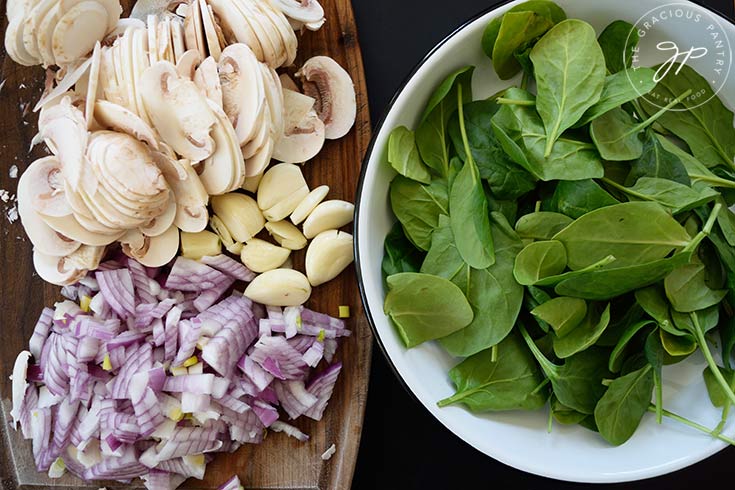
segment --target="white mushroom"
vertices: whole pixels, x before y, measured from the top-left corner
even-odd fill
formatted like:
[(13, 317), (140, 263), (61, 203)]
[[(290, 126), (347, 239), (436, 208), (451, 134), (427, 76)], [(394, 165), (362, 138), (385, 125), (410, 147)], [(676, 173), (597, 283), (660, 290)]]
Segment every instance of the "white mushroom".
[(179, 231), (177, 227), (171, 226), (163, 233), (157, 236), (153, 237), (146, 236), (142, 234), (131, 234), (126, 242), (121, 241), (122, 245), (122, 249), (125, 254), (148, 267), (159, 267), (164, 265), (171, 261), (177, 254), (179, 247)]
[(242, 185), (245, 175), (246, 165), (237, 142), (237, 136), (233, 127), (226, 115), (214, 102), (208, 100), (211, 111), (218, 120), (213, 128), (212, 134), (215, 144), (215, 150), (212, 155), (203, 162), (198, 176), (207, 191), (210, 195), (219, 195), (235, 190)]
[(353, 221), (354, 205), (346, 201), (338, 200), (329, 200), (321, 203), (311, 212), (304, 222), (303, 226), (304, 234), (307, 238), (311, 239), (326, 230), (333, 229), (337, 229)]
[(64, 64), (72, 62), (91, 52), (96, 42), (103, 38), (107, 31), (108, 13), (104, 6), (92, 0), (82, 2), (74, 6), (64, 14), (56, 25), (52, 39), (53, 54), (57, 64)]
[(158, 149), (158, 143), (157, 138), (152, 128), (136, 114), (129, 110), (119, 105), (103, 100), (98, 100), (94, 106), (94, 115), (98, 122), (103, 126), (129, 135), (148, 144), (152, 149)]
[(257, 36), (234, 1), (230, 0), (207, 0), (218, 20), (225, 38), (231, 43), (243, 43), (252, 49), (256, 57), (260, 60), (264, 59), (263, 49)]
[(251, 270), (257, 273), (261, 273), (278, 268), (287, 260), (291, 252), (290, 249), (274, 245), (264, 240), (253, 238), (246, 243), (242, 248), (240, 254), (242, 262)]
[(139, 228), (139, 231), (146, 236), (151, 237), (156, 237), (162, 234), (173, 225), (177, 212), (177, 206), (174, 194), (172, 192), (170, 200), (165, 212), (158, 216), (153, 218), (147, 223), (143, 225)]
[(47, 225), (60, 234), (71, 239), (86, 245), (97, 246), (105, 246), (113, 243), (119, 239), (125, 232), (112, 230), (111, 234), (90, 231), (87, 227), (82, 226), (77, 217), (80, 215), (70, 215), (63, 217), (45, 217), (43, 218)]
[(275, 0), (275, 5), (289, 18), (305, 24), (312, 23), (320, 23), (324, 18), (324, 10), (317, 0)]
[(335, 230), (328, 230), (320, 233), (312, 240), (306, 252), (305, 265), (307, 278), (312, 286), (318, 286), (335, 278), (354, 260), (353, 243), (353, 238), (351, 234)]
[(146, 69), (140, 81), (140, 85), (146, 110), (154, 125), (164, 141), (170, 145), (178, 154), (193, 161), (201, 161), (209, 157), (214, 152), (214, 141), (209, 134), (217, 119), (209, 107), (206, 99), (192, 81), (181, 78), (177, 73), (173, 64), (169, 62), (161, 61)]
[[(203, 28), (204, 38), (209, 55), (214, 58), (215, 61), (219, 60), (222, 50), (215, 27), (215, 19), (205, 0), (199, 0), (198, 5)], [(196, 9), (196, 4), (191, 7)]]
[(202, 57), (199, 51), (193, 49), (189, 49), (182, 54), (176, 61), (176, 72), (182, 77), (193, 81), (197, 67), (202, 63)]
[(223, 108), (223, 94), (216, 61), (212, 57), (208, 57), (203, 61), (196, 70), (194, 76), (194, 82), (206, 96), (220, 108)]
[(312, 288), (304, 274), (295, 270), (281, 268), (268, 271), (257, 276), (248, 286), (245, 290), (244, 295), (255, 302), (274, 306), (297, 306), (306, 302), (310, 297)]
[(223, 50), (218, 64), (224, 110), (230, 119), (238, 136), (239, 146), (243, 145), (251, 140), (258, 129), (256, 123), (266, 104), (265, 91), (258, 66), (259, 64), (253, 52), (247, 45), (239, 43), (230, 45)]
[(326, 134), (325, 125), (312, 108), (315, 102), (313, 98), (288, 89), (283, 89), (283, 98), (284, 113), (283, 120), (283, 133), (274, 148), (273, 158), (284, 163), (300, 163), (305, 162), (317, 155), (324, 145)]
[(33, 260), (35, 270), (43, 280), (50, 283), (62, 286), (75, 283), (85, 276), (89, 270), (93, 270), (98, 267), (104, 252), (105, 248), (83, 245), (74, 252), (64, 257), (57, 257), (46, 255), (34, 248)]
[(310, 213), (325, 199), (329, 191), (329, 186), (323, 185), (312, 190), (299, 204), (293, 212), (290, 217), (293, 224), (297, 225), (307, 218)]
[(22, 187), (19, 186), (19, 200), (21, 189), (23, 193), (23, 200), (29, 200), (31, 206), (34, 211), (44, 216), (63, 217), (71, 214), (72, 210), (65, 196), (64, 185), (61, 174), (60, 163), (56, 157), (50, 156), (34, 161), (22, 175), (23, 183)]
[(172, 190), (176, 201), (176, 212), (174, 224), (183, 231), (195, 233), (201, 231), (206, 227), (209, 217), (207, 206), (209, 197), (194, 169), (187, 161), (178, 161), (162, 153), (154, 153), (154, 158), (158, 166)]
[(45, 141), (54, 154), (58, 156), (62, 166), (62, 172), (66, 181), (74, 190), (79, 187), (83, 175), (84, 155), (88, 139), (86, 120), (80, 110), (73, 106), (70, 97), (64, 96), (59, 103), (47, 108), (39, 115), (39, 134)]
[(324, 56), (316, 56), (306, 61), (306, 62), (296, 75), (301, 78), (304, 93), (316, 99), (317, 114), (326, 126), (326, 139), (336, 139), (345, 135), (354, 124), (356, 115), (356, 102), (354, 85), (350, 76), (334, 59)]

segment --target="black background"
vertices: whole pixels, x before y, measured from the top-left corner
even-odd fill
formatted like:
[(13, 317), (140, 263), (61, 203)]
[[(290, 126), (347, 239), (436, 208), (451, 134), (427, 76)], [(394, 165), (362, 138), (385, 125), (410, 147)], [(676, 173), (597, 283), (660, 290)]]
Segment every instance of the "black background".
[[(354, 490), (399, 489), (441, 490), (492, 488), (500, 490), (585, 488), (593, 485), (575, 484), (538, 477), (511, 468), (488, 457), (466, 444), (441, 425), (401, 386), (376, 343), (361, 447), (353, 483)], [(395, 92), (413, 68), (431, 48), (468, 19), (500, 2), (476, 0), (353, 0), (366, 72), (371, 114), (374, 126), (378, 123)], [(713, 485), (724, 481), (729, 487), (735, 465), (735, 448), (729, 447), (704, 461), (666, 476), (637, 482), (605, 486), (605, 488), (633, 490), (690, 489), (695, 485)], [(733, 18), (733, 2), (729, 0), (708, 0), (703, 3)], [(586, 0), (600, 2), (613, 0)]]

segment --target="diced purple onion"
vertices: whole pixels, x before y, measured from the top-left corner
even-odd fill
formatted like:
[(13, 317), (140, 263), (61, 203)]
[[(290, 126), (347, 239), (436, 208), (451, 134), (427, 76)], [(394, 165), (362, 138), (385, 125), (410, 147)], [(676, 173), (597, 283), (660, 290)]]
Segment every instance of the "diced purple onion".
[(242, 488), (241, 483), (239, 477), (235, 475), (222, 485), (218, 487), (218, 490), (239, 490)]
[(237, 280), (247, 282), (251, 282), (255, 277), (255, 273), (253, 272), (241, 263), (223, 254), (215, 256), (205, 256), (200, 259), (201, 262)]
[(314, 420), (321, 420), (324, 411), (332, 394), (335, 385), (342, 367), (342, 363), (335, 363), (323, 371), (312, 380), (311, 380), (306, 390), (317, 398), (317, 402), (310, 408), (303, 413)]

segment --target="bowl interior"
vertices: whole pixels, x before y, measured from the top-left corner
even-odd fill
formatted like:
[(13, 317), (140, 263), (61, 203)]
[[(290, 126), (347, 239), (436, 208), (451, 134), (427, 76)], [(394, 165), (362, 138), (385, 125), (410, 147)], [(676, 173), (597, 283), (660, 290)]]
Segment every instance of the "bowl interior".
[[(427, 409), (452, 432), (485, 454), (524, 471), (564, 480), (586, 482), (615, 482), (635, 480), (668, 473), (699, 461), (723, 448), (725, 443), (668, 420), (659, 427), (648, 413), (633, 438), (620, 447), (611, 447), (596, 434), (578, 426), (554, 425), (551, 434), (546, 431), (547, 411), (473, 414), (458, 405), (439, 409), (435, 402), (455, 392), (446, 372), (458, 362), (432, 341), (407, 351), (383, 312), (382, 305), (384, 297), (381, 272), (384, 238), (394, 222), (388, 199), (389, 183), (394, 174), (385, 159), (388, 133), (398, 124), (414, 128), (429, 96), (438, 83), (452, 71), (468, 64), (476, 66), (472, 91), (475, 99), (486, 97), (519, 81), (500, 81), (479, 46), (482, 33), (488, 21), (519, 2), (509, 3), (470, 22), (438, 46), (416, 70), (396, 97), (376, 135), (363, 172), (357, 214), (356, 235), (357, 265), (367, 311), (379, 342), (398, 375)], [(701, 376), (705, 363), (701, 356), (695, 355), (683, 363), (664, 369), (664, 407), (710, 427), (717, 425), (721, 413), (710, 404)], [(613, 20), (623, 19), (633, 23), (653, 9), (662, 7), (660, 0), (619, 0), (612, 2), (581, 0), (558, 0), (570, 18), (580, 18), (592, 24), (598, 33)], [(691, 22), (660, 22), (642, 46), (639, 55), (641, 66), (649, 66), (668, 57), (655, 48), (658, 39), (670, 39), (682, 46), (691, 46), (706, 41), (707, 31), (703, 24)], [(682, 8), (725, 32), (726, 69), (730, 63), (729, 39), (735, 40), (735, 27), (728, 21), (693, 3), (677, 2), (669, 10)], [(735, 78), (726, 74), (719, 95), (730, 107), (735, 95)], [(735, 423), (731, 421), (724, 432), (735, 433)], [(690, 64), (701, 72), (705, 69), (694, 60)]]

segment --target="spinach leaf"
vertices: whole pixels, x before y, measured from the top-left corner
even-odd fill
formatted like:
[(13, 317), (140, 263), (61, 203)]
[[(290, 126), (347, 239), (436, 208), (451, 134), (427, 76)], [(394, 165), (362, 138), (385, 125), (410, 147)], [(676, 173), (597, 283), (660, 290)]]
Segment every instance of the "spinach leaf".
[(443, 214), (438, 217), (438, 226), (434, 231), (431, 238), (431, 245), (427, 254), (420, 268), (420, 272), (435, 275), (450, 280), (456, 276), (465, 265), (457, 249), (456, 245), (450, 224), (450, 218)]
[[(545, 155), (547, 139), (542, 120), (534, 107), (522, 105), (503, 105), (492, 119), (492, 126), (498, 141), (510, 158), (537, 178), (545, 181), (554, 180), (577, 180), (603, 177), (604, 171), (599, 155), (591, 144), (563, 138), (558, 139), (549, 155)], [(520, 89), (511, 88), (506, 91), (506, 96), (515, 100), (534, 101), (534, 96)]]
[(551, 200), (551, 207), (559, 212), (572, 218), (576, 219), (593, 210), (604, 207), (621, 203), (600, 186), (592, 179), (586, 179), (577, 181), (560, 181), (557, 185)]
[[(723, 198), (715, 193), (718, 197), (717, 201), (722, 205), (717, 217), (717, 224), (728, 244), (735, 247), (735, 214), (728, 207)], [(708, 187), (704, 187), (711, 192), (715, 192)]]
[[(492, 128), (492, 117), (497, 111), (499, 107), (494, 101), (483, 100), (465, 104), (464, 109), (466, 133), (472, 156), (478, 168), (481, 177), (487, 181), (493, 194), (499, 199), (516, 199), (534, 189), (536, 179), (525, 170), (509, 158), (498, 141)], [(455, 116), (450, 119), (448, 130), (455, 148), (462, 159), (466, 161), (466, 154), (460, 131), (459, 117)]]
[(566, 359), (563, 365), (559, 366), (548, 360), (528, 334), (524, 327), (520, 326), (520, 330), (529, 348), (544, 372), (552, 384), (554, 395), (562, 404), (581, 413), (589, 414), (593, 413), (595, 406), (605, 390), (601, 380), (609, 374), (606, 367), (606, 356), (603, 350), (594, 346)]
[(384, 304), (384, 312), (389, 315), (396, 326), (400, 337), (409, 349), (423, 342), (443, 337), (463, 328), (473, 320), (472, 308), (460, 289), (450, 281), (433, 275), (407, 272), (392, 275), (387, 278), (388, 290)]
[(518, 211), (518, 201), (514, 200), (504, 200), (496, 199), (490, 191), (485, 187), (485, 194), (488, 205), (488, 210), (491, 212), (497, 212), (503, 215), (508, 222), (515, 222)]
[(492, 55), (493, 66), (500, 79), (507, 80), (513, 77), (521, 70), (521, 66), (514, 55), (519, 50), (547, 32), (554, 24), (551, 20), (544, 16), (531, 11), (520, 11), (518, 12), (507, 12), (502, 18), (501, 25), (493, 48)]
[[(713, 372), (709, 367), (706, 367), (703, 372), (703, 376), (708, 395), (713, 406), (718, 407), (723, 407), (729, 400), (721, 385), (717, 381)], [(719, 367), (720, 371), (726, 379), (731, 380), (730, 385), (731, 389), (735, 390), (735, 372), (730, 369)]]
[(554, 419), (559, 423), (566, 425), (573, 425), (579, 423), (588, 416), (588, 414), (584, 414), (564, 405), (553, 395), (550, 404), (550, 409)]
[[(488, 207), (478, 169), (473, 160), (467, 139), (464, 125), (463, 106), (459, 103), (459, 121), (462, 138), (467, 156), (466, 162), (454, 180), (450, 192), (449, 202), (450, 208), (450, 223), (457, 248), (464, 261), (471, 267), (478, 269), (483, 269), (489, 267), (495, 262), (495, 255), (487, 208)], [(458, 90), (458, 97), (461, 102), (462, 96), (462, 86)]]
[(390, 184), (390, 198), (392, 210), (402, 225), (406, 235), (420, 250), (428, 250), (431, 244), (431, 236), (438, 223), (439, 214), (449, 214), (449, 207), (446, 183), (439, 179), (435, 179), (428, 187), (410, 179), (399, 175)]
[(579, 325), (585, 319), (587, 312), (587, 305), (585, 301), (577, 298), (565, 297), (556, 297), (538, 306), (531, 311), (531, 314), (549, 324), (553, 329), (558, 338), (563, 337)]
[(526, 286), (535, 284), (542, 279), (559, 274), (566, 268), (567, 261), (565, 248), (561, 242), (555, 241), (540, 241), (531, 243), (522, 249), (517, 256), (515, 262), (513, 272), (515, 279), (518, 283)]
[(621, 445), (631, 437), (637, 428), (650, 403), (654, 382), (652, 369), (649, 364), (639, 369), (614, 380), (600, 400), (594, 410), (595, 420), (599, 431), (603, 438), (613, 445)]
[(395, 170), (400, 174), (406, 177), (424, 184), (430, 184), (431, 176), (428, 170), (421, 160), (415, 142), (415, 134), (404, 126), (400, 126), (393, 129), (389, 136), (388, 151), (388, 161)]
[(384, 279), (388, 276), (401, 272), (417, 272), (421, 266), (423, 255), (406, 237), (401, 226), (400, 222), (396, 222), (386, 237), (384, 243), (384, 254), (381, 267)]
[(597, 209), (582, 216), (557, 234), (554, 239), (562, 242), (567, 251), (569, 269), (576, 270), (586, 267), (610, 255), (616, 258), (615, 267), (623, 267), (640, 264), (664, 258), (676, 248), (688, 245), (691, 239), (684, 228), (659, 204), (647, 202), (628, 202)]
[(491, 350), (487, 349), (469, 357), (449, 371), (449, 375), (456, 387), (456, 394), (437, 403), (441, 407), (456, 403), (464, 403), (472, 412), (496, 411), (522, 409), (527, 410), (534, 410), (544, 405), (547, 397), (544, 390), (538, 390), (544, 379), (533, 358), (517, 334), (511, 334), (499, 344), (497, 358), (493, 360)]
[(642, 320), (628, 326), (619, 339), (610, 355), (608, 363), (608, 369), (614, 373), (619, 372), (622, 366), (626, 349), (636, 335), (645, 328), (656, 324), (651, 320)]
[(524, 215), (519, 218), (516, 224), (515, 230), (521, 239), (544, 240), (548, 240), (571, 223), (573, 219), (563, 214), (551, 212), (540, 211)]
[[(712, 88), (705, 78), (688, 65), (674, 64), (652, 92), (651, 100), (671, 100), (684, 90), (693, 89), (698, 96), (685, 99), (676, 110), (662, 115), (658, 121), (664, 128), (686, 142), (695, 157), (708, 167), (723, 165), (732, 169), (735, 156), (735, 128), (733, 128), (733, 114), (714, 93)], [(641, 98), (642, 109), (651, 115), (658, 108), (646, 98)], [(708, 101), (701, 105), (704, 100)]]
[(472, 100), (471, 83), (474, 67), (469, 66), (460, 69), (452, 73), (439, 85), (430, 98), (415, 134), (417, 147), (424, 163), (434, 170), (439, 176), (447, 176), (449, 171), (449, 138), (446, 130), (449, 119), (457, 108), (457, 92), (460, 84), (463, 88), (463, 101), (468, 102)]
[(562, 337), (554, 336), (553, 343), (554, 351), (557, 356), (562, 359), (569, 357), (590, 347), (597, 341), (609, 324), (610, 320), (610, 304), (607, 305), (600, 315), (594, 307), (588, 307), (586, 316), (580, 324)]
[[(691, 182), (696, 183), (700, 182), (717, 187), (731, 188), (735, 188), (735, 181), (720, 177), (711, 171), (702, 163), (689, 153), (685, 151), (664, 136), (660, 135), (655, 136), (663, 149), (679, 158)], [(689, 184), (688, 180), (683, 182), (679, 178), (670, 180), (676, 180), (682, 183)], [(644, 145), (644, 156), (646, 151)]]
[(655, 407), (657, 422), (661, 424), (663, 413), (663, 396), (662, 373), (662, 369), (665, 359), (665, 352), (659, 335), (654, 331), (649, 333), (645, 340), (644, 349), (644, 355), (649, 364), (653, 369), (654, 388), (656, 400)]
[(674, 309), (680, 312), (691, 312), (704, 309), (720, 303), (727, 294), (727, 290), (712, 290), (705, 284), (705, 266), (701, 264), (687, 264), (676, 269), (666, 276), (664, 283), (666, 294)]
[(590, 134), (600, 154), (605, 160), (616, 161), (624, 161), (636, 159), (642, 154), (643, 144), (638, 134), (640, 131), (631, 115), (623, 109), (618, 107), (609, 111), (593, 120), (590, 125)]
[(682, 334), (676, 330), (671, 319), (669, 304), (666, 298), (663, 289), (658, 286), (650, 286), (635, 290), (635, 298), (638, 304), (650, 317), (654, 319), (661, 328), (675, 335)]
[(662, 178), (677, 182), (684, 185), (690, 185), (690, 180), (687, 169), (680, 157), (665, 146), (660, 138), (651, 131), (647, 131), (644, 141), (642, 155), (631, 165), (631, 169), (626, 181), (626, 185), (632, 185), (641, 177)]
[(513, 265), (517, 254), (522, 248), (520, 240), (501, 214), (491, 213), (493, 241), (495, 245), (496, 261), (490, 268), (479, 270), (466, 266), (454, 280), (466, 294), (475, 314), (473, 321), (467, 327), (439, 341), (450, 354), (457, 356), (469, 356), (496, 344), (506, 337), (513, 327), (519, 314), (523, 298), (523, 287), (513, 279)]
[(694, 209), (714, 200), (720, 195), (708, 186), (699, 186), (695, 188), (667, 179), (648, 177), (640, 177), (632, 187), (626, 187), (606, 179), (606, 183), (621, 191), (634, 200), (653, 201), (671, 209), (673, 214), (677, 214)]
[(663, 347), (667, 354), (668, 354), (674, 358), (683, 358), (693, 353), (697, 348), (697, 344), (693, 336), (687, 334), (683, 336), (674, 335), (667, 331), (659, 330), (659, 334)]
[(550, 157), (555, 142), (564, 131), (576, 123), (586, 111), (599, 100), (605, 82), (605, 60), (601, 49), (597, 42), (594, 30), (589, 24), (580, 20), (570, 19), (559, 23), (546, 33), (536, 44), (532, 50), (530, 56), (534, 66), (538, 96), (536, 106), (543, 121), (547, 136), (543, 156)]
[[(716, 327), (719, 322), (719, 306), (715, 305), (695, 312), (686, 313), (677, 311), (672, 308), (671, 315), (674, 324), (680, 331), (684, 331), (692, 334), (696, 334), (697, 330), (701, 330), (703, 334), (708, 332)], [(696, 316), (696, 323), (693, 321)]]
[[(529, 311), (546, 302), (552, 299), (550, 295), (542, 289), (534, 286), (528, 286), (526, 289), (527, 293), (524, 297), (524, 301), (523, 306)], [(548, 333), (550, 329), (549, 325), (538, 317), (533, 317), (539, 327), (544, 333)]]
[(573, 127), (580, 127), (590, 122), (604, 114), (651, 91), (655, 86), (654, 76), (655, 72), (649, 68), (639, 68), (620, 71), (607, 76), (603, 88), (599, 101), (590, 107)]
[[(555, 3), (548, 0), (530, 0), (521, 3), (509, 9), (508, 12), (533, 12), (548, 19), (554, 24), (562, 21), (566, 19), (566, 13)], [(504, 16), (500, 16), (491, 20), (484, 31), (481, 42), (482, 48), (485, 54), (492, 59), (493, 50), (501, 28), (502, 21)]]
[(608, 71), (614, 74), (631, 67), (633, 54), (639, 40), (639, 35), (637, 29), (631, 23), (621, 20), (616, 20), (607, 26), (599, 36), (598, 41), (603, 52)]

